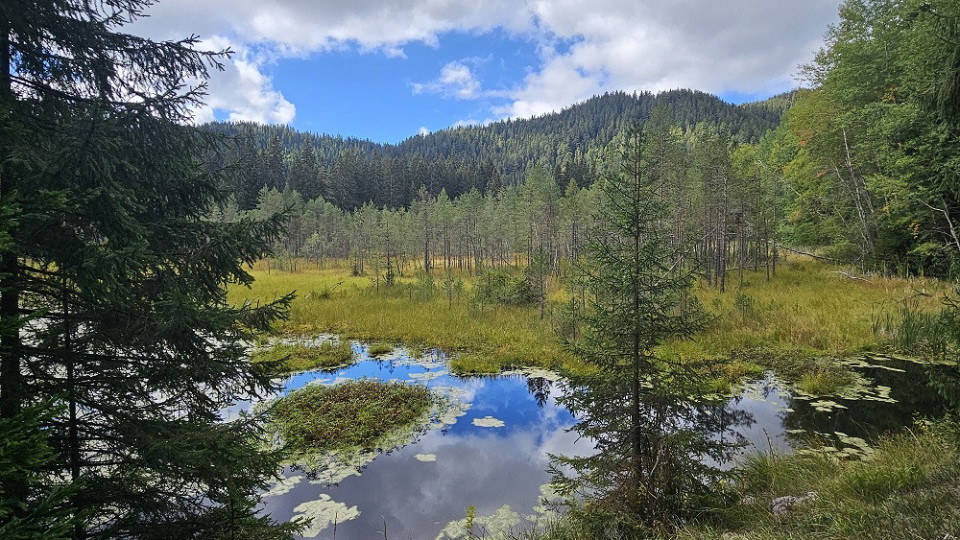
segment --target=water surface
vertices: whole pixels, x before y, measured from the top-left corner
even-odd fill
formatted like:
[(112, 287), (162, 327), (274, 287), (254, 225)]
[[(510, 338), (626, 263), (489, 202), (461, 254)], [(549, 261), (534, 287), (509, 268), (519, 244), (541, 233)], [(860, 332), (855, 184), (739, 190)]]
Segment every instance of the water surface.
[[(368, 456), (334, 476), (336, 485), (292, 467), (285, 471), (286, 480), (273, 488), (264, 499), (267, 510), (280, 520), (310, 515), (315, 521), (304, 537), (346, 540), (378, 538), (401, 539), (464, 538), (468, 508), (473, 507), (474, 535), (494, 534), (502, 530), (527, 530), (554, 515), (543, 498), (550, 498), (548, 466), (551, 454), (566, 455), (590, 453), (590, 445), (568, 431), (575, 419), (555, 401), (563, 383), (545, 372), (523, 372), (494, 377), (452, 377), (440, 352), (414, 353), (400, 349), (389, 357), (371, 360), (362, 344), (353, 345), (361, 360), (353, 366), (331, 373), (311, 372), (294, 375), (284, 382), (284, 393), (309, 384), (331, 384), (344, 379), (373, 378), (423, 384), (460, 403), (419, 434), (410, 434), (401, 447), (377, 456)], [(746, 451), (789, 450), (802, 444), (828, 447), (855, 458), (869, 451), (869, 440), (881, 432), (909, 423), (916, 413), (937, 414), (936, 403), (925, 383), (924, 368), (911, 362), (873, 361), (850, 367), (860, 375), (858, 388), (841, 396), (815, 397), (793, 392), (769, 375), (745, 385), (738, 395), (728, 401), (726, 412), (739, 419), (722, 437), (746, 441)]]

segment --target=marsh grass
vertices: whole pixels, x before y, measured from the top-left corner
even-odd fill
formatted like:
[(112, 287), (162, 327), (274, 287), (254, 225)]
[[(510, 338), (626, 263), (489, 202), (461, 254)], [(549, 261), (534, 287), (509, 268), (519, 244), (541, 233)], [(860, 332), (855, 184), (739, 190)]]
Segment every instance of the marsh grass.
[(270, 370), (279, 374), (286, 374), (318, 369), (329, 370), (349, 366), (355, 359), (354, 353), (349, 343), (344, 339), (338, 343), (324, 342), (316, 346), (310, 346), (302, 344), (277, 342), (267, 347), (255, 350), (251, 356), (251, 362), (264, 365)]
[[(705, 508), (700, 518), (669, 534), (660, 536), (653, 532), (643, 537), (682, 540), (750, 539), (762, 540), (815, 539), (821, 540), (932, 539), (949, 538), (960, 529), (960, 466), (956, 434), (939, 424), (933, 428), (918, 428), (888, 437), (880, 441), (870, 459), (845, 461), (827, 454), (792, 454), (768, 453), (751, 456), (739, 470), (740, 480), (729, 487), (738, 492), (739, 503), (722, 508)], [(583, 540), (602, 536), (626, 540), (639, 537), (620, 535), (592, 522), (588, 513), (575, 519), (569, 515), (534, 531), (512, 536), (512, 540)], [(801, 495), (816, 492), (816, 500), (797, 506), (785, 516), (774, 516), (770, 511), (770, 502), (779, 496)]]
[[(508, 367), (523, 365), (557, 369), (575, 365), (575, 361), (556, 336), (549, 318), (541, 320), (537, 307), (496, 305), (479, 305), (473, 301), (473, 281), (467, 274), (453, 274), (464, 283), (462, 289), (451, 296), (442, 287), (441, 280), (420, 276), (399, 277), (393, 286), (388, 287), (381, 283), (378, 290), (369, 278), (351, 276), (346, 268), (304, 269), (296, 273), (252, 270), (257, 281), (252, 289), (234, 288), (230, 291), (231, 302), (266, 301), (294, 290), (299, 291), (288, 320), (277, 325), (275, 331), (282, 335), (299, 335), (315, 333), (334, 333), (346, 338), (377, 342), (401, 343), (408, 346), (443, 349), (452, 355), (455, 370), (461, 374), (497, 372)], [(555, 292), (558, 285), (552, 280), (550, 292)]]
[(367, 353), (372, 357), (376, 357), (385, 355), (389, 354), (394, 351), (394, 346), (384, 343), (373, 343), (368, 346)]
[(361, 379), (332, 386), (312, 385), (301, 388), (278, 400), (270, 410), (271, 419), (277, 426), (284, 442), (296, 453), (320, 452), (353, 447), (368, 449), (374, 447), (379, 439), (391, 431), (408, 426), (420, 419), (432, 406), (431, 392), (424, 386), (366, 379)]
[[(440, 348), (451, 354), (453, 369), (460, 374), (488, 373), (519, 365), (557, 369), (581, 367), (560, 341), (555, 328), (563, 322), (556, 316), (541, 320), (536, 306), (513, 306), (474, 302), (476, 279), (465, 273), (450, 273), (464, 284), (451, 296), (443, 289), (440, 278), (424, 275), (399, 277), (391, 287), (367, 277), (351, 276), (349, 265), (319, 269), (303, 265), (294, 273), (256, 268), (252, 271), (257, 280), (252, 289), (231, 288), (230, 301), (269, 301), (295, 289), (298, 293), (288, 320), (275, 327), (279, 334), (335, 333), (347, 338)], [(678, 361), (714, 358), (728, 365), (716, 382), (717, 387), (758, 372), (758, 367), (789, 369), (789, 362), (804, 356), (830, 358), (893, 347), (888, 334), (876, 330), (879, 317), (909, 301), (921, 313), (937, 311), (948, 286), (936, 280), (868, 277), (866, 281), (848, 279), (850, 271), (813, 261), (790, 260), (778, 268), (777, 275), (767, 282), (765, 273), (745, 271), (743, 283), (733, 282), (725, 295), (701, 282), (696, 287), (695, 293), (714, 321), (708, 329), (689, 340), (664, 343), (657, 352), (665, 358)], [(819, 367), (804, 363), (800, 370), (814, 369), (802, 384), (822, 392), (840, 383), (834, 368), (821, 361)], [(550, 306), (556, 312), (571, 299), (569, 292), (555, 279), (549, 279), (547, 293)], [(750, 358), (750, 353), (765, 351), (759, 359)], [(782, 356), (785, 361), (771, 364), (769, 359)]]
[[(936, 429), (920, 428), (887, 437), (881, 441), (869, 460), (842, 461), (825, 454), (767, 454), (755, 456), (742, 467), (742, 490), (747, 504), (741, 504), (716, 512), (711, 522), (686, 528), (678, 537), (694, 539), (717, 538), (720, 530), (736, 533), (738, 538), (776, 539), (797, 538), (850, 539), (905, 538), (941, 538), (960, 529), (960, 510), (956, 498), (960, 490), (960, 454), (955, 436), (939, 425)], [(810, 491), (818, 493), (816, 501), (799, 507), (785, 517), (775, 517), (769, 511), (769, 504), (775, 497), (802, 494)]]

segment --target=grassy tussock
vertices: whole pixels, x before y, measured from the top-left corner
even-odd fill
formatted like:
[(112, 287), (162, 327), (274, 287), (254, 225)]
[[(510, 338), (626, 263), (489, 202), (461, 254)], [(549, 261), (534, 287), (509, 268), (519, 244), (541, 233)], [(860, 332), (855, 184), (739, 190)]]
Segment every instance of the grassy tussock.
[(308, 346), (300, 344), (276, 343), (268, 348), (255, 350), (251, 357), (251, 361), (256, 364), (263, 364), (280, 375), (318, 369), (333, 369), (347, 366), (354, 361), (353, 351), (349, 343), (344, 340), (336, 345), (330, 342), (325, 342), (317, 346)]
[(364, 379), (331, 386), (311, 385), (292, 392), (277, 402), (270, 411), (271, 418), (279, 428), (279, 433), (287, 445), (296, 452), (300, 453), (331, 450), (348, 447), (370, 448), (382, 437), (390, 431), (407, 426), (422, 417), (430, 408), (432, 401), (430, 391), (423, 386)]
[[(719, 538), (724, 531), (729, 538), (762, 539), (814, 538), (821, 539), (938, 538), (960, 530), (960, 507), (956, 504), (960, 491), (960, 458), (955, 435), (938, 428), (904, 432), (883, 440), (869, 460), (841, 462), (827, 455), (763, 455), (754, 457), (743, 469), (743, 492), (756, 502), (736, 506), (719, 512), (712, 526), (693, 526), (681, 532), (679, 538), (700, 539)], [(775, 497), (802, 494), (809, 491), (818, 493), (817, 500), (783, 517), (775, 517), (768, 510), (770, 501)]]
[(374, 343), (369, 345), (367, 352), (370, 356), (374, 357), (386, 355), (391, 353), (395, 348), (391, 345), (383, 343)]

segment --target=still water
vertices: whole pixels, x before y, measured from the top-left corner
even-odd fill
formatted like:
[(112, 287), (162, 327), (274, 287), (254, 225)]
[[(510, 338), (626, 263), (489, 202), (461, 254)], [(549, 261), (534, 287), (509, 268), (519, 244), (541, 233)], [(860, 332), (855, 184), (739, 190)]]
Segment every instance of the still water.
[[(571, 455), (591, 452), (590, 445), (567, 430), (575, 423), (573, 417), (554, 400), (563, 385), (553, 373), (530, 371), (491, 377), (456, 378), (448, 372), (443, 354), (411, 352), (399, 349), (389, 356), (372, 360), (362, 344), (353, 345), (360, 362), (335, 372), (308, 372), (292, 376), (284, 382), (284, 393), (309, 384), (332, 384), (345, 379), (373, 378), (423, 384), (448, 397), (448, 405), (435, 413), (432, 423), (398, 438), (399, 448), (384, 453), (350, 457), (332, 473), (308, 474), (296, 467), (284, 470), (285, 480), (274, 485), (264, 498), (265, 508), (279, 521), (309, 516), (314, 522), (303, 534), (307, 538), (350, 540), (369, 539), (439, 539), (467, 537), (467, 514), (472, 513), (472, 533), (478, 536), (530, 529), (553, 516), (547, 469), (551, 454)], [(726, 407), (741, 420), (725, 437), (741, 437), (747, 444), (744, 451), (789, 450), (803, 445), (855, 458), (869, 452), (869, 440), (880, 432), (910, 423), (915, 414), (935, 415), (939, 412), (931, 391), (925, 387), (923, 367), (909, 362), (873, 359), (849, 366), (859, 374), (857, 387), (841, 396), (815, 397), (792, 392), (770, 375), (745, 385)]]

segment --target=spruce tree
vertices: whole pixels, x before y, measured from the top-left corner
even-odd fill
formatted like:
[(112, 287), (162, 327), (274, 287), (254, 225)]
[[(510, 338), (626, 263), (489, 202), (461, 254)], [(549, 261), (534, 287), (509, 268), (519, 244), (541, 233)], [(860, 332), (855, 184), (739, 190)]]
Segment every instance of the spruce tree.
[(701, 396), (702, 367), (656, 357), (655, 348), (666, 340), (688, 337), (703, 326), (704, 318), (691, 291), (692, 277), (683, 247), (669, 237), (668, 202), (661, 198), (660, 180), (654, 172), (660, 167), (644, 154), (646, 149), (641, 132), (635, 128), (628, 132), (619, 175), (602, 180), (600, 205), (582, 263), (586, 302), (578, 316), (582, 329), (571, 348), (587, 365), (586, 371), (571, 376), (569, 392), (560, 400), (577, 418), (574, 430), (595, 445), (595, 452), (585, 456), (559, 457), (552, 467), (564, 492), (587, 497), (591, 509), (628, 528), (668, 527), (682, 517), (697, 496), (710, 494), (718, 472), (712, 465), (723, 457), (725, 446), (710, 437), (721, 418), (717, 403)]
[[(33, 435), (19, 438), (38, 448), (48, 444), (53, 455), (22, 462), (23, 475), (0, 475), (5, 511), (0, 511), (0, 532), (42, 511), (51, 490), (36, 490), (36, 477), (68, 487), (69, 497), (45, 518), (70, 523), (65, 534), (72, 538), (251, 538), (288, 537), (290, 530), (257, 513), (258, 493), (267, 477), (277, 473), (277, 456), (259, 450), (254, 441), (260, 426), (255, 418), (223, 421), (220, 411), (240, 397), (251, 397), (274, 390), (267, 374), (252, 371), (241, 342), (284, 312), (289, 297), (257, 308), (227, 304), (225, 284), (252, 282), (244, 267), (265, 255), (280, 229), (279, 219), (219, 223), (206, 219), (225, 199), (219, 190), (220, 180), (199, 166), (201, 154), (214, 144), (212, 137), (189, 127), (190, 111), (203, 96), (203, 86), (190, 86), (218, 66), (224, 54), (198, 51), (196, 39), (160, 42), (123, 33), (123, 24), (140, 16), (150, 0), (6, 0), (0, 4), (0, 213), (3, 225), (0, 258), (0, 425), (34, 425)], [(52, 411), (24, 424), (24, 413), (52, 404)], [(61, 530), (51, 524), (49, 538)]]

